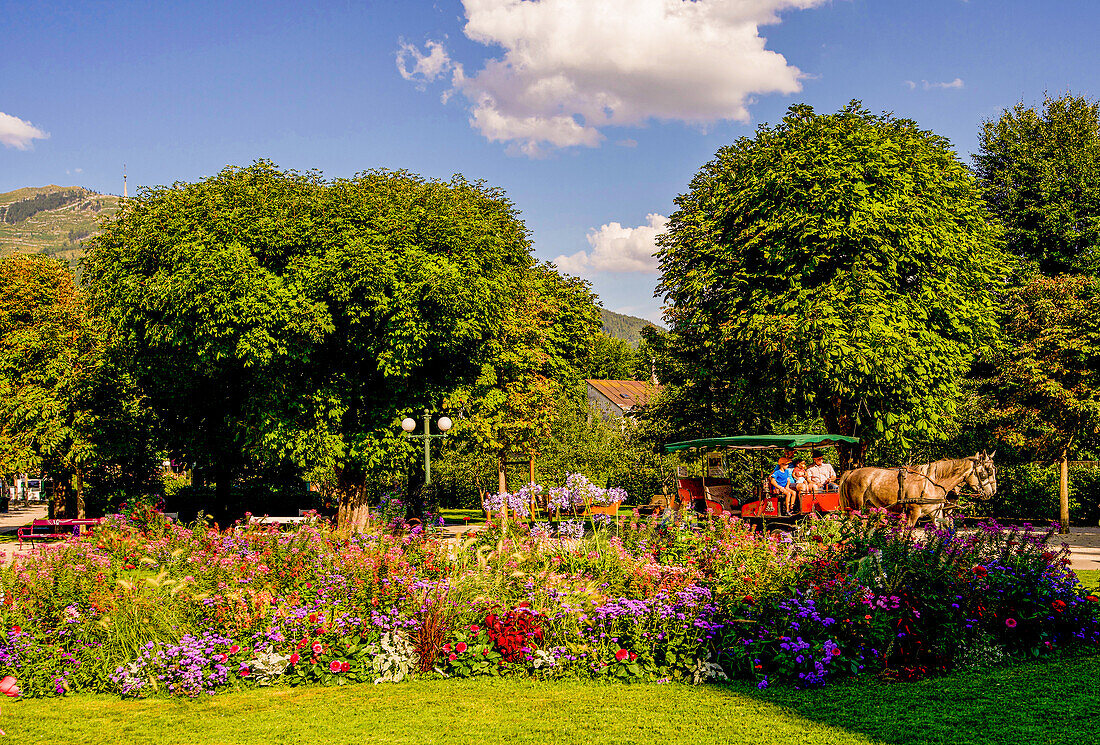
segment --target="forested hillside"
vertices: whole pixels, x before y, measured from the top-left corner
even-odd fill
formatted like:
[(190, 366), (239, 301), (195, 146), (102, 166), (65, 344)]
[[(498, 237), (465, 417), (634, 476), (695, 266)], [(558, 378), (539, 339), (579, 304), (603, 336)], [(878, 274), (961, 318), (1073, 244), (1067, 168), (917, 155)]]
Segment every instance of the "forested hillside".
[(601, 308), (602, 330), (609, 336), (627, 341), (636, 346), (641, 340), (641, 331), (644, 327), (649, 326), (663, 330), (662, 328), (644, 319), (628, 315), (617, 313)]
[(74, 264), (83, 253), (82, 244), (99, 230), (100, 221), (103, 217), (112, 215), (117, 211), (119, 197), (101, 194), (81, 187), (50, 186), (26, 188), (0, 194), (0, 256), (15, 253), (36, 253), (56, 256)]

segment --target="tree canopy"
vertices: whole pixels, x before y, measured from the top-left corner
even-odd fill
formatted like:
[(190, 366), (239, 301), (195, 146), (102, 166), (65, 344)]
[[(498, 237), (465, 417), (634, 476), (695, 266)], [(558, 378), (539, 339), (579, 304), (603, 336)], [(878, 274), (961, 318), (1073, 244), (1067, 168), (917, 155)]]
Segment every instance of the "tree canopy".
[[(670, 306), (666, 363), (661, 370), (689, 436), (694, 423), (767, 431), (776, 417), (800, 415), (820, 416), (829, 432), (897, 443), (943, 435), (954, 411), (961, 382), (976, 355), (996, 336), (995, 301), (992, 290), (1005, 264), (975, 181), (944, 138), (918, 128), (913, 121), (873, 115), (854, 102), (835, 114), (818, 115), (809, 106), (794, 106), (777, 126), (761, 126), (755, 135), (723, 148), (696, 174), (659, 242), (662, 275), (658, 289)], [(841, 455), (860, 461), (862, 450)]]
[(984, 124), (979, 137), (979, 152), (973, 156), (975, 170), (991, 211), (1004, 225), (1007, 250), (1049, 275), (1084, 272), (1096, 274), (1100, 267), (1100, 102), (1066, 94), (1058, 98), (1045, 97), (1041, 112), (1021, 103)]
[(340, 498), (340, 524), (361, 524), (370, 490), (404, 468), (400, 455), (410, 449), (396, 425), (403, 415), (438, 402), (476, 379), (501, 328), (503, 303), (512, 285), (532, 265), (527, 231), (502, 191), (457, 177), (443, 183), (405, 172), (373, 171), (326, 183), (315, 173), (284, 171), (265, 161), (246, 168), (229, 168), (203, 181), (142, 190), (95, 239), (86, 261), (87, 282), (94, 305), (115, 331), (116, 344), (130, 356), (137, 382), (148, 397), (172, 454), (211, 470), (219, 487), (247, 469), (288, 463), (314, 480), (332, 480)]

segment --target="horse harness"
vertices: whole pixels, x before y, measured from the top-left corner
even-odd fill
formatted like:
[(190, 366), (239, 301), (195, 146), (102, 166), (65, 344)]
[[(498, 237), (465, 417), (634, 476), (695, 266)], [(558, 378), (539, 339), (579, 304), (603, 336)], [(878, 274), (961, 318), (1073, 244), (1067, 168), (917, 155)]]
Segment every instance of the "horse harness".
[[(895, 505), (902, 507), (913, 505), (924, 505), (941, 504), (945, 510), (959, 507), (958, 503), (947, 500), (948, 490), (938, 484), (926, 475), (907, 465), (898, 468), (898, 499)], [(905, 499), (904, 494), (904, 487), (906, 473), (921, 477), (945, 493), (943, 499)]]
[[(898, 506), (942, 504), (944, 509), (954, 509), (959, 507), (958, 503), (946, 499), (949, 491), (938, 484), (925, 474), (921, 473), (911, 466), (903, 466), (898, 468)], [(944, 499), (905, 499), (904, 494), (904, 481), (907, 473), (919, 476), (926, 480), (938, 489), (944, 492)], [(972, 470), (978, 482), (979, 493), (984, 493), (989, 483), (992, 479), (985, 463), (971, 458), (974, 462)]]

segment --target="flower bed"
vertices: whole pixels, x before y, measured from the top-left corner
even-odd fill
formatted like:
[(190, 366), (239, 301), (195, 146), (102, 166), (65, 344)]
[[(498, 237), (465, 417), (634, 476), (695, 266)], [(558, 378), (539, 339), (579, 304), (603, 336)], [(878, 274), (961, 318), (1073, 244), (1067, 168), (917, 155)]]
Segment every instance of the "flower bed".
[(859, 675), (913, 678), (1010, 659), (1094, 651), (1100, 646), (1100, 600), (1079, 587), (1062, 549), (1047, 547), (1049, 535), (988, 524), (966, 535), (931, 530), (919, 536), (884, 514), (805, 521), (794, 534), (764, 534), (736, 519), (678, 517), (671, 523), (635, 516), (625, 521), (542, 523), (489, 528), (457, 545), (423, 532), (394, 534), (386, 527), (349, 537), (315, 524), (288, 533), (252, 525), (227, 533), (150, 521), (111, 520), (95, 532), (17, 558), (1, 575), (0, 675), (15, 675), (27, 696), (56, 695), (78, 690), (141, 696), (160, 693), (192, 697), (247, 686), (397, 682), (411, 675), (452, 676), (497, 675), (703, 681), (734, 677), (806, 687)]

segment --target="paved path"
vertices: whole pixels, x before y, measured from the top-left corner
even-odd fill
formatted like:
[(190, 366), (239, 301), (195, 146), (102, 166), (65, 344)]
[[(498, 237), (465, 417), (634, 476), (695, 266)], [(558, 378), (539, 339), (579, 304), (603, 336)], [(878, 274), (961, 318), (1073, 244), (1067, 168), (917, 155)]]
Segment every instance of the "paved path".
[[(13, 500), (10, 504), (8, 513), (0, 513), (0, 534), (8, 534), (14, 537), (19, 527), (29, 525), (34, 519), (43, 519), (47, 517), (47, 506), (43, 503), (30, 503), (28, 507), (23, 507), (22, 502)], [(16, 554), (25, 553), (32, 549), (30, 542), (24, 543), (21, 548), (19, 542), (13, 541), (0, 543), (0, 561), (5, 565), (9, 564)]]
[(1100, 527), (1076, 527), (1071, 529), (1070, 533), (1062, 538), (1065, 543), (1069, 544), (1071, 552), (1071, 567), (1075, 570), (1100, 570)]

